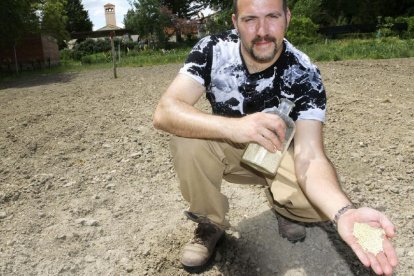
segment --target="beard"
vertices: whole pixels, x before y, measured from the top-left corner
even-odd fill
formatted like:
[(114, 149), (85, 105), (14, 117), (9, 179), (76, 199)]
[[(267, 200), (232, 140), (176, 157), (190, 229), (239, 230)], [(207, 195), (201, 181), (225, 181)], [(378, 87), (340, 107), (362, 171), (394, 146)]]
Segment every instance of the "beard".
[[(253, 59), (257, 62), (262, 63), (266, 63), (272, 61), (276, 55), (279, 50), (280, 47), (278, 46), (276, 38), (270, 36), (266, 36), (264, 37), (257, 37), (250, 42), (252, 43), (248, 46), (250, 47), (245, 47), (247, 51)], [(256, 51), (254, 45), (259, 42), (264, 42), (262, 41), (271, 42), (274, 44), (273, 52), (272, 50), (270, 53), (261, 53)]]

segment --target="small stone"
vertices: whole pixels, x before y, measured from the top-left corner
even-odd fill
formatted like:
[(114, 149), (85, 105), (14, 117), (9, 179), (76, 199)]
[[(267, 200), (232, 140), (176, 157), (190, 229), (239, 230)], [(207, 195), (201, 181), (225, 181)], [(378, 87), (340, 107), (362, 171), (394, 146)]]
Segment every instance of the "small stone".
[(141, 253), (142, 251), (142, 255), (147, 256), (150, 254), (150, 248), (148, 247), (147, 246), (146, 248), (142, 249)]
[[(108, 184), (107, 186), (106, 184), (106, 189), (109, 190), (114, 190), (116, 186), (115, 184)], [(112, 177), (111, 178), (112, 180)]]
[(356, 187), (352, 189), (353, 192), (357, 192), (357, 193), (361, 191), (359, 188), (360, 187)]
[(3, 211), (1, 211), (0, 214), (0, 219), (3, 219), (7, 217), (7, 213)]
[(84, 258), (87, 263), (91, 263), (95, 262), (95, 258), (93, 256), (87, 255), (88, 256), (84, 256), (86, 257)]
[(75, 222), (84, 226), (98, 226), (98, 221), (95, 220), (90, 218), (80, 218), (75, 221)]
[(128, 156), (131, 158), (137, 158), (141, 156), (141, 153), (137, 152), (138, 153), (133, 153)]
[(390, 188), (390, 191), (396, 194), (399, 194), (400, 192), (399, 188), (394, 186)]
[(65, 187), (70, 187), (74, 185), (75, 183), (76, 185), (76, 181), (70, 181), (64, 185), (62, 186)]
[(59, 240), (66, 240), (67, 236), (64, 234), (59, 234), (56, 238)]

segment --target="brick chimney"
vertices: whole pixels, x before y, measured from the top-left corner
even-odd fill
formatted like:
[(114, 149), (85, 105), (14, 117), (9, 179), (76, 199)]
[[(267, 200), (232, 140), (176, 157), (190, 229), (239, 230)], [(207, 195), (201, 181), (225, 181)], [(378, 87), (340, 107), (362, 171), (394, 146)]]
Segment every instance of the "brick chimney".
[(105, 14), (106, 23), (107, 27), (109, 25), (116, 26), (115, 8), (115, 5), (109, 3), (105, 5), (104, 4)]

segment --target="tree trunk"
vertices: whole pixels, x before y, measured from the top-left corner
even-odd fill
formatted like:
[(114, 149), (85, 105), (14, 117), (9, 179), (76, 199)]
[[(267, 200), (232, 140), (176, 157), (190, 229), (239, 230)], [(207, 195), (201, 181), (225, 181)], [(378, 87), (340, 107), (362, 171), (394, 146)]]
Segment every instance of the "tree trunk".
[(16, 43), (15, 41), (13, 48), (14, 52), (15, 66), (16, 74), (20, 73), (19, 72), (18, 65), (17, 57), (16, 48)]

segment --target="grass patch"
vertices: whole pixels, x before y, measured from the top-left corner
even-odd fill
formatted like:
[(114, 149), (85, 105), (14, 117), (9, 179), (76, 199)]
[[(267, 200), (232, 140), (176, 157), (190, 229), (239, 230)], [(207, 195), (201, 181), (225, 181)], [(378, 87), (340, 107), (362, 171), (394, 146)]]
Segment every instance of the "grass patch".
[[(377, 39), (375, 38), (369, 39), (354, 39), (328, 40), (308, 45), (298, 45), (297, 48), (306, 53), (314, 61), (329, 61), (352, 60), (375, 59), (402, 58), (414, 57), (414, 39), (403, 40), (393, 37)], [(0, 74), (0, 82), (23, 78), (34, 75), (52, 74), (66, 72), (78, 72), (86, 70), (91, 70), (108, 69), (112, 68), (112, 57), (110, 52), (103, 52), (83, 57), (80, 62), (68, 59), (61, 60), (61, 66), (48, 69), (44, 69), (35, 71), (23, 72), (19, 74)], [(191, 48), (179, 48), (181, 49), (163, 50), (155, 50), (131, 51), (121, 54), (121, 58), (117, 60), (117, 67), (139, 67), (184, 62)]]
[(350, 60), (373, 59), (405, 58), (414, 57), (414, 39), (407, 40), (403, 40), (396, 38), (384, 38), (382, 39), (366, 39), (344, 40), (333, 40), (310, 45), (306, 45), (298, 46), (299, 49), (309, 55), (310, 58), (315, 61), (329, 61)]

